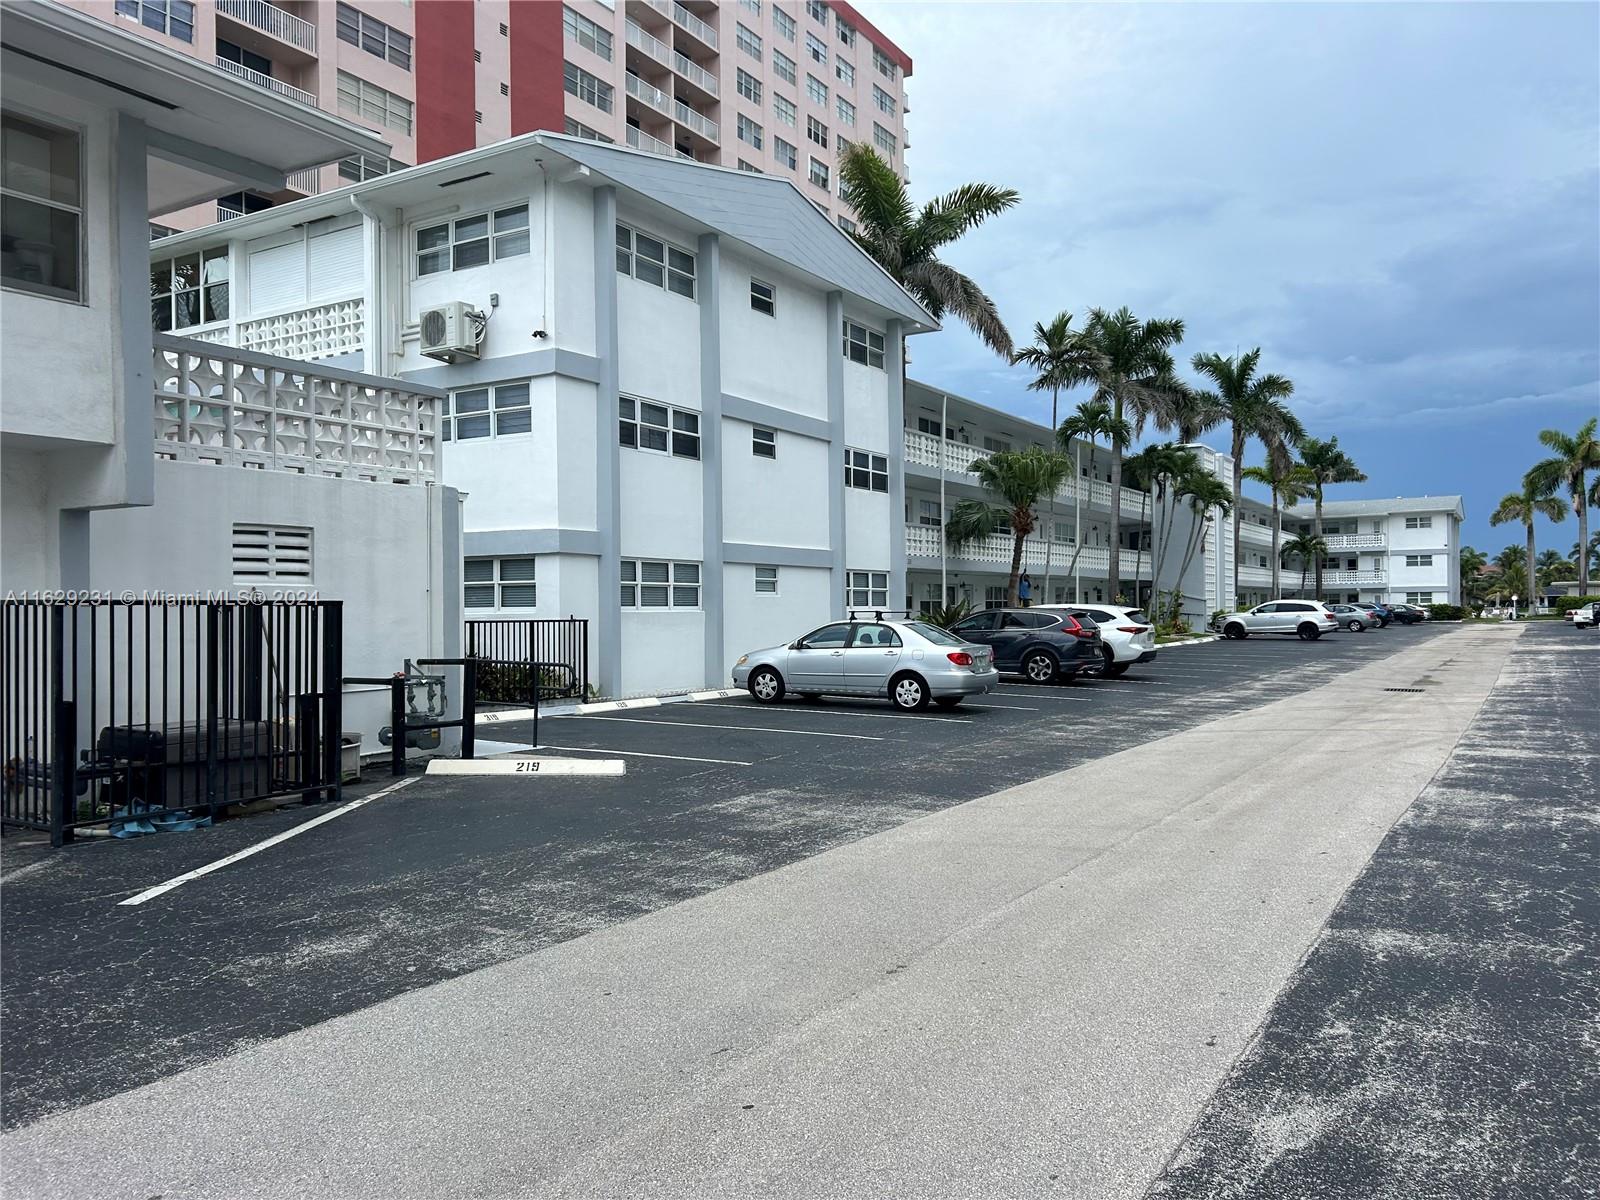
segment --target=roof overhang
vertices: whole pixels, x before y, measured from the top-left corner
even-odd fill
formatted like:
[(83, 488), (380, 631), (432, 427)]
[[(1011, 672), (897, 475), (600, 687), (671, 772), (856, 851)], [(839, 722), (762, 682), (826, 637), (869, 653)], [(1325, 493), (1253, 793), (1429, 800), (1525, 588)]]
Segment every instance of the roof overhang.
[(159, 214), (245, 187), (271, 190), (281, 187), (286, 174), (357, 153), (387, 156), (390, 146), (383, 139), (347, 121), (233, 77), (206, 62), (173, 51), (91, 15), (45, 0), (15, 0), (5, 4), (0, 34), (7, 92), (26, 81), (89, 99), (142, 120), (149, 131), (149, 212)]

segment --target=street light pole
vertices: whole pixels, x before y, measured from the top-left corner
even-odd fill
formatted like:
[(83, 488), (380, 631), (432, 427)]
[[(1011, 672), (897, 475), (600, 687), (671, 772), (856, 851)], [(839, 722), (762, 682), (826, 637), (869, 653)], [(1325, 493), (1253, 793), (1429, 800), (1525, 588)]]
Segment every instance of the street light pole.
[(944, 532), (943, 524), (947, 518), (946, 499), (946, 472), (945, 465), (946, 451), (945, 444), (948, 428), (948, 394), (941, 393), (942, 401), (938, 443), (940, 474), (940, 501), (941, 588), (938, 607), (942, 610), (949, 604), (947, 577), (947, 539)]

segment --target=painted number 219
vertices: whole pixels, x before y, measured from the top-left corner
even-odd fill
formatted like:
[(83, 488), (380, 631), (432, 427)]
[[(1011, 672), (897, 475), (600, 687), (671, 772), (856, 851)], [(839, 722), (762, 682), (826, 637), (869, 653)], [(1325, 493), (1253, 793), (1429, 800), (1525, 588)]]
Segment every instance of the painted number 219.
[(542, 764), (536, 761), (521, 760), (516, 762), (515, 767), (515, 773), (531, 773), (538, 772)]

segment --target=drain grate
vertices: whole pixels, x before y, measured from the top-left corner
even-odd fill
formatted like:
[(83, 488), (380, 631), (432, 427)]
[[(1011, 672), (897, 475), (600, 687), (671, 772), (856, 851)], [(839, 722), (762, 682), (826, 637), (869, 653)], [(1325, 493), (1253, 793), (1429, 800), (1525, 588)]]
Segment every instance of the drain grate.
[(1387, 687), (1383, 689), (1386, 692), (1409, 693), (1422, 693), (1426, 689), (1415, 687)]

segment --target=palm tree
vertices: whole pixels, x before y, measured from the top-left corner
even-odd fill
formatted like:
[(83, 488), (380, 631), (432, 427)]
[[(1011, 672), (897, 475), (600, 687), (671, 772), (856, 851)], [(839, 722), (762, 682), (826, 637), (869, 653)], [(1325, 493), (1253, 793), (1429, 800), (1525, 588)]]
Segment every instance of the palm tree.
[(1178, 502), (1192, 491), (1193, 481), (1205, 474), (1195, 453), (1181, 448), (1173, 442), (1149, 446), (1137, 457), (1144, 463), (1141, 472), (1145, 487), (1151, 495), (1153, 504), (1157, 501), (1165, 501), (1164, 513), (1152, 511), (1152, 594), (1161, 576)]
[(1090, 447), (1090, 476), (1095, 476), (1097, 439), (1104, 437), (1110, 444), (1120, 440), (1123, 445), (1133, 440), (1132, 426), (1127, 420), (1116, 420), (1110, 404), (1098, 399), (1089, 399), (1078, 404), (1073, 415), (1068, 416), (1057, 428), (1057, 443), (1063, 453), (1070, 453), (1073, 438), (1088, 440)]
[[(1523, 569), (1524, 589), (1518, 593), (1528, 599), (1530, 612), (1535, 604), (1529, 584), (1536, 578), (1534, 521), (1536, 516), (1542, 515), (1554, 522), (1560, 522), (1565, 516), (1565, 507), (1558, 499), (1542, 494), (1525, 478), (1522, 492), (1505, 495), (1489, 518), (1492, 525), (1520, 522), (1524, 525), (1526, 533), (1525, 565)], [(1511, 564), (1501, 563), (1503, 572), (1509, 573)]]
[(1182, 339), (1185, 324), (1179, 319), (1138, 319), (1126, 306), (1112, 313), (1095, 307), (1090, 311), (1081, 337), (1097, 352), (1093, 366), (1085, 364), (1066, 373), (1072, 384), (1092, 384), (1095, 399), (1111, 409), (1111, 461), (1108, 590), (1114, 598), (1120, 593), (1120, 549), (1122, 453), (1132, 436), (1141, 431), (1146, 420), (1170, 421), (1172, 400), (1178, 390), (1171, 351)]
[[(1232, 494), (1235, 509), (1239, 503), (1244, 452), (1249, 438), (1261, 440), (1270, 453), (1306, 435), (1302, 425), (1282, 401), (1293, 394), (1293, 382), (1278, 374), (1256, 374), (1261, 352), (1259, 347), (1236, 357), (1216, 354), (1196, 354), (1191, 362), (1194, 370), (1214, 382), (1216, 392), (1199, 392), (1199, 402), (1224, 413), (1231, 426)], [(1233, 595), (1238, 598), (1241, 560), (1241, 532), (1236, 521), (1233, 530)]]
[(1059, 453), (1032, 447), (1023, 450), (997, 452), (973, 462), (968, 470), (978, 477), (979, 484), (990, 500), (967, 499), (957, 503), (944, 527), (946, 539), (957, 545), (985, 537), (1008, 525), (1014, 538), (1008, 586), (1009, 602), (1014, 608), (1019, 603), (1018, 584), (1025, 539), (1036, 527), (1035, 507), (1042, 498), (1056, 494), (1071, 473), (1071, 464)]
[(1196, 443), (1207, 432), (1228, 419), (1228, 414), (1208, 393), (1197, 391), (1180, 380), (1175, 380), (1164, 427), (1176, 433), (1178, 444), (1185, 445)]
[(1178, 486), (1180, 495), (1185, 498), (1195, 518), (1177, 578), (1177, 590), (1181, 598), (1184, 580), (1195, 554), (1209, 532), (1212, 522), (1219, 516), (1225, 518), (1233, 511), (1232, 496), (1228, 485), (1200, 467), (1196, 459), (1196, 468), (1184, 476)]
[(1294, 460), (1285, 450), (1280, 453), (1269, 453), (1263, 465), (1244, 468), (1242, 478), (1265, 485), (1270, 489), (1272, 508), (1272, 596), (1277, 597), (1280, 592), (1280, 566), (1281, 508), (1291, 507), (1311, 494), (1312, 475), (1309, 469)]
[[(1590, 417), (1572, 437), (1553, 429), (1542, 430), (1538, 435), (1541, 443), (1554, 452), (1553, 456), (1537, 463), (1527, 472), (1524, 488), (1550, 497), (1564, 490), (1578, 519), (1578, 542), (1585, 545), (1588, 540), (1588, 500), (1586, 484), (1587, 471), (1600, 469), (1600, 437), (1596, 437), (1600, 418)], [(1577, 564), (1580, 594), (1588, 594), (1589, 570), (1587, 558), (1583, 556)]]
[(1574, 543), (1568, 559), (1577, 565), (1581, 557), (1586, 557), (1588, 569), (1591, 575), (1600, 574), (1600, 533), (1590, 535), (1587, 541), (1587, 556), (1582, 553), (1583, 542)]
[(1469, 603), (1476, 603), (1482, 599), (1484, 584), (1481, 571), (1488, 565), (1487, 555), (1469, 545), (1462, 547), (1459, 558), (1459, 565), (1463, 598)]
[(1281, 553), (1284, 558), (1294, 557), (1300, 559), (1301, 569), (1301, 580), (1298, 594), (1303, 596), (1306, 586), (1307, 575), (1313, 563), (1320, 564), (1327, 548), (1326, 540), (1318, 533), (1298, 534), (1283, 545)]
[[(1366, 481), (1367, 477), (1338, 446), (1337, 436), (1326, 440), (1304, 437), (1298, 440), (1302, 461), (1312, 475), (1311, 487), (1315, 500), (1315, 533), (1320, 539), (1323, 535), (1323, 518), (1324, 488), (1329, 484)], [(1320, 598), (1322, 594), (1322, 556), (1316, 562), (1315, 581), (1315, 595)]]
[(969, 183), (914, 209), (901, 176), (869, 145), (857, 141), (839, 157), (840, 198), (857, 212), (857, 228), (852, 235), (867, 253), (936, 319), (950, 312), (969, 327), (992, 350), (1009, 359), (1014, 345), (992, 301), (973, 279), (940, 260), (937, 253), (989, 218), (1018, 204), (1018, 192), (984, 183)]
[[(1050, 426), (1064, 451), (1068, 448), (1059, 431), (1059, 393), (1062, 388), (1070, 386), (1078, 371), (1096, 366), (1095, 352), (1071, 326), (1072, 313), (1063, 311), (1048, 324), (1035, 323), (1033, 343), (1016, 351), (1012, 357), (1013, 364), (1029, 366), (1036, 375), (1028, 385), (1029, 390), (1050, 391), (1052, 404)], [(1045, 570), (1045, 596), (1050, 596), (1054, 527), (1055, 497), (1053, 493), (1048, 500)], [(1093, 458), (1093, 436), (1105, 432), (1103, 426), (1085, 430), (1091, 441), (1091, 463)]]

